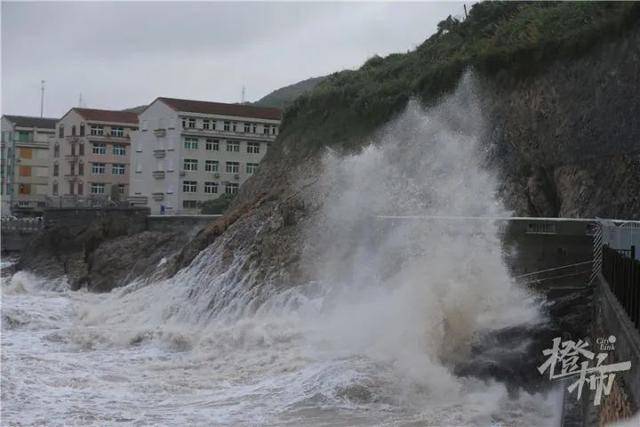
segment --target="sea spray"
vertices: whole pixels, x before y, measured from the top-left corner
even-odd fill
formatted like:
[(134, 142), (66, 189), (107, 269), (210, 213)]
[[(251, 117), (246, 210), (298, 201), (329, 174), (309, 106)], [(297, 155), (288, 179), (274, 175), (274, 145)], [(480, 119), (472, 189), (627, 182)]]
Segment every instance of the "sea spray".
[[(301, 234), (305, 241), (304, 265), (311, 282), (278, 284), (271, 277), (256, 279), (248, 251), (251, 241), (234, 242), (230, 232), (222, 235), (173, 278), (156, 282), (140, 281), (107, 294), (61, 291), (33, 295), (38, 312), (54, 309), (62, 315), (49, 319), (48, 329), (27, 337), (19, 327), (3, 335), (3, 363), (3, 381), (14, 393), (3, 395), (4, 420), (37, 422), (45, 416), (83, 425), (121, 422), (151, 424), (370, 425), (380, 423), (412, 423), (432, 425), (485, 425), (496, 423), (547, 426), (556, 412), (555, 395), (510, 395), (502, 384), (471, 377), (460, 378), (452, 373), (456, 362), (472, 356), (468, 349), (479, 333), (540, 320), (534, 301), (508, 275), (501, 256), (499, 230), (492, 222), (468, 223), (457, 221), (389, 221), (380, 215), (508, 215), (495, 194), (496, 176), (483, 166), (485, 126), (471, 77), (466, 77), (454, 95), (426, 111), (414, 102), (360, 154), (341, 156), (328, 152), (323, 159), (323, 172), (316, 186), (308, 189), (310, 199), (322, 195), (324, 203)], [(248, 222), (245, 235), (260, 235), (266, 225)], [(6, 295), (2, 303), (27, 305), (23, 295)]]

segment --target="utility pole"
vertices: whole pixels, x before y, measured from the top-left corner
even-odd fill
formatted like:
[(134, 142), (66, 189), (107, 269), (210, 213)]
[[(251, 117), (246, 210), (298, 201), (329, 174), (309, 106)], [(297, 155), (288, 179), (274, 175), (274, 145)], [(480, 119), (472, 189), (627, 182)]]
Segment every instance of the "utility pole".
[(45, 83), (45, 80), (41, 80), (41, 93), (40, 112), (40, 116), (42, 119), (43, 115), (44, 101)]

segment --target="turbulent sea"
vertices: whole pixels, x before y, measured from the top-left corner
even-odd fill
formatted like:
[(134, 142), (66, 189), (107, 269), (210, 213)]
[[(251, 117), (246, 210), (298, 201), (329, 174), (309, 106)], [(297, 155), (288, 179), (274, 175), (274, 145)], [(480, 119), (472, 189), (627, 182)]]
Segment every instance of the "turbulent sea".
[[(425, 215), (508, 215), (495, 193), (497, 179), (483, 167), (484, 151), (479, 142), (486, 127), (473, 92), (473, 82), (466, 79), (455, 94), (427, 112), (415, 104), (383, 131), (379, 141), (358, 154), (343, 157), (328, 152), (323, 161), (324, 172), (314, 191), (326, 198), (322, 208), (304, 234), (309, 245), (302, 259), (315, 281), (281, 286), (262, 276), (260, 282), (252, 275), (247, 254), (235, 253), (231, 264), (223, 263), (226, 233), (172, 279), (154, 282), (138, 281), (104, 295), (70, 291), (64, 278), (46, 281), (23, 271), (2, 279), (2, 425), (285, 425), (298, 426), (405, 425), (418, 426), (501, 425), (546, 426), (558, 424), (561, 398), (557, 390), (536, 394), (510, 388), (488, 377), (456, 376), (454, 367), (472, 357), (471, 344), (491, 331), (545, 322), (537, 301), (510, 278), (501, 253), (499, 230), (491, 223), (469, 226), (453, 223), (382, 219), (377, 216), (400, 212)], [(520, 342), (499, 351), (532, 358), (525, 343)]]

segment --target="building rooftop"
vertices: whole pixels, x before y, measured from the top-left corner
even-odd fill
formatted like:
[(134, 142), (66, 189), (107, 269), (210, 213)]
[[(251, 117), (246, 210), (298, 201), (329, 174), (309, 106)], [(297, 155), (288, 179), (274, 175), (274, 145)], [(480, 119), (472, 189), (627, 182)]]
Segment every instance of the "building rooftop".
[(85, 108), (74, 108), (71, 110), (75, 111), (87, 120), (104, 122), (125, 123), (138, 124), (138, 115), (133, 112), (110, 110), (91, 109)]
[(180, 112), (185, 112), (207, 114), (213, 114), (242, 117), (275, 120), (281, 120), (282, 112), (279, 108), (263, 107), (241, 104), (233, 104), (213, 102), (160, 97), (156, 99), (163, 102), (171, 108)]
[(48, 118), (27, 116), (9, 115), (2, 116), (6, 118), (16, 126), (23, 127), (31, 128), (33, 127), (43, 129), (55, 129), (55, 124), (60, 119), (54, 118)]

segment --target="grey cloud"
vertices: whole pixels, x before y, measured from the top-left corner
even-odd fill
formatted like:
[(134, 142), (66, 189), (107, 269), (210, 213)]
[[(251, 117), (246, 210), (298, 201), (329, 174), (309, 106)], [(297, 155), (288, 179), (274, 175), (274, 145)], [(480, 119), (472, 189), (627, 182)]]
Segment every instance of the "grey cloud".
[(149, 2), (91, 3), (20, 3), (2, 2), (2, 110), (16, 114), (37, 114), (39, 106), (39, 80), (47, 79), (46, 110), (47, 115), (61, 115), (76, 103), (80, 92), (89, 106), (99, 108), (123, 108), (148, 102), (159, 95), (232, 102), (239, 101), (242, 86), (246, 85), (248, 99), (254, 100), (279, 87), (310, 77), (358, 66), (370, 56), (408, 50), (419, 44), (433, 32), (438, 21), (450, 14), (460, 14), (463, 3), (153, 3)]

